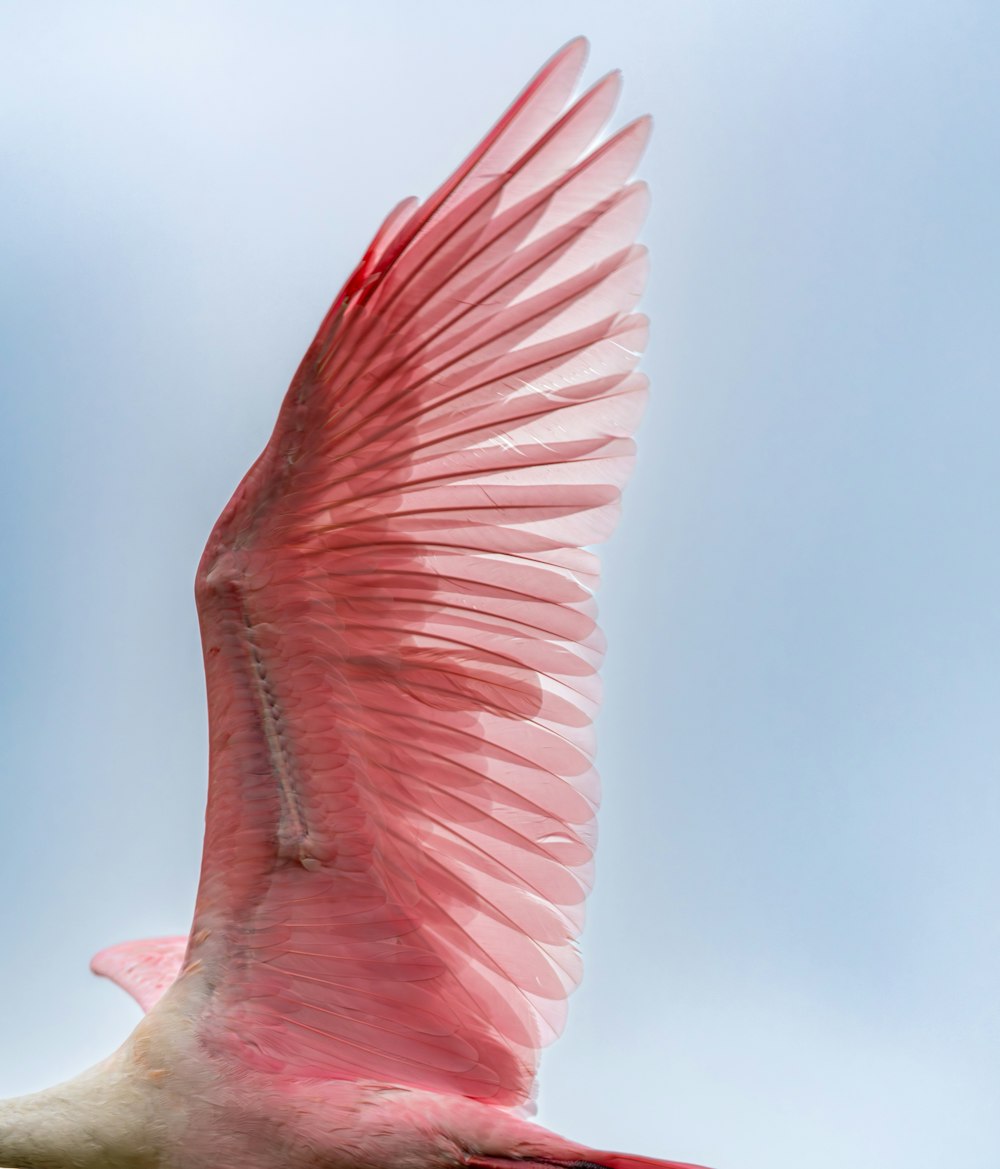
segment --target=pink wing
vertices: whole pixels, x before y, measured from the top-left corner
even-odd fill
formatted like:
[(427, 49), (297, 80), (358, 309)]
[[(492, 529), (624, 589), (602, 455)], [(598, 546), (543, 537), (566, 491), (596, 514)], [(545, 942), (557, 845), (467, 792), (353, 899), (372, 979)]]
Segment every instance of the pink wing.
[(215, 990), (202, 1030), (208, 1044), (276, 1074), (382, 1081), (451, 1092), (509, 1105), (529, 1098), (539, 1048), (561, 1031), (567, 994), (581, 977), (576, 942), (590, 880), (598, 783), (591, 763), (602, 641), (594, 619), (595, 558), (582, 548), (608, 536), (630, 466), (646, 382), (634, 369), (645, 340), (645, 320), (630, 313), (644, 283), (645, 255), (633, 242), (647, 205), (645, 187), (628, 183), (648, 135), (646, 119), (591, 149), (617, 99), (619, 78), (610, 75), (566, 111), (587, 51), (580, 39), (555, 56), (453, 177), (421, 207), (410, 200), (392, 213), (328, 314), (292, 382), (268, 445), (221, 516), (207, 544), (197, 581), (210, 714), (210, 784), (203, 864), (188, 962), (200, 961)]
[(122, 943), (102, 950), (91, 959), (90, 967), (93, 973), (110, 979), (125, 990), (148, 1012), (177, 977), (182, 964), (188, 939), (184, 937), (167, 937)]

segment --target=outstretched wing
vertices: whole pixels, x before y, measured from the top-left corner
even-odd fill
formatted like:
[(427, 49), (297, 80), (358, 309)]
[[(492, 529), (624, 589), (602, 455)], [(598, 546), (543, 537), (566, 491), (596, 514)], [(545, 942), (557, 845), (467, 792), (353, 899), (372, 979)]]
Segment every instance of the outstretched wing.
[(94, 974), (108, 978), (130, 994), (147, 1013), (175, 980), (181, 967), (188, 941), (187, 937), (165, 937), (126, 942), (103, 949), (91, 958), (90, 969)]
[(634, 369), (645, 340), (645, 321), (631, 312), (644, 282), (645, 253), (633, 243), (646, 206), (645, 188), (628, 182), (648, 135), (646, 119), (593, 147), (617, 100), (618, 77), (608, 76), (567, 110), (585, 56), (586, 42), (573, 41), (548, 64), (455, 175), (423, 205), (408, 200), (391, 215), (326, 317), (284, 400), (273, 436), (214, 527), (197, 578), (210, 717), (210, 783), (203, 864), (188, 963), (201, 962), (213, 994), (202, 1024), (204, 1042), (278, 1075), (374, 1080), (451, 1092), (509, 1105), (529, 1098), (539, 1047), (558, 1034), (580, 967), (576, 946), (589, 882), (598, 789), (591, 738), (602, 646), (594, 615), (595, 558), (584, 548), (609, 534), (629, 467), (646, 384)]

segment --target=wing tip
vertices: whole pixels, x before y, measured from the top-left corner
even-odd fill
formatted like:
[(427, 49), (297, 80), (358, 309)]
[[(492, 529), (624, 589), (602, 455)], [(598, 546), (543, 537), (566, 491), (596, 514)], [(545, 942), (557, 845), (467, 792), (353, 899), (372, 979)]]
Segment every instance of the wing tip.
[(559, 63), (565, 62), (575, 64), (578, 70), (582, 71), (588, 59), (590, 51), (590, 41), (584, 34), (579, 34), (573, 37), (557, 50), (542, 67), (539, 73), (543, 73)]
[(654, 128), (654, 120), (651, 114), (647, 113), (639, 116), (629, 122), (618, 132), (618, 136), (624, 137), (635, 135), (638, 140), (637, 163), (647, 147)]

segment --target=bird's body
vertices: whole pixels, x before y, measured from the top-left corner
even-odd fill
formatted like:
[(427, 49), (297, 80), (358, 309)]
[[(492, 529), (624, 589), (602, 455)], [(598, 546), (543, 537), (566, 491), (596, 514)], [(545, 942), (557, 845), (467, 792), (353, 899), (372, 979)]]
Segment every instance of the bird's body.
[(471, 1100), (372, 1082), (276, 1078), (206, 1053), (198, 1040), (199, 1021), (207, 996), (203, 973), (194, 972), (179, 980), (112, 1057), (65, 1085), (7, 1104), (0, 1123), (0, 1161), (20, 1167), (52, 1165), (93, 1169), (217, 1169), (222, 1165), (255, 1169), (374, 1169), (465, 1165), (470, 1156), (526, 1155), (543, 1150), (545, 1132), (505, 1111)]
[(591, 1152), (525, 1121), (540, 1047), (557, 1035), (580, 971), (576, 943), (590, 877), (597, 795), (591, 727), (602, 646), (592, 604), (597, 562), (585, 548), (611, 531), (646, 387), (636, 370), (646, 322), (632, 311), (643, 284), (645, 253), (633, 242), (645, 209), (645, 187), (629, 181), (649, 131), (644, 119), (593, 146), (618, 96), (614, 74), (568, 105), (584, 59), (583, 41), (557, 54), (450, 180), (422, 206), (410, 199), (391, 214), (323, 322), (285, 397), (272, 438), (215, 524), (195, 584), (208, 686), (211, 775), (201, 879), (190, 937), (124, 944), (97, 955), (93, 969), (122, 983), (149, 1013), (111, 1058), (65, 1086), (0, 1106), (0, 1164), (35, 1169), (499, 1169), (503, 1164), (626, 1167), (643, 1159)]
[(193, 971), (177, 981), (119, 1049), (105, 1061), (70, 1082), (6, 1105), (0, 1116), (0, 1162), (27, 1169), (49, 1165), (77, 1169), (236, 1169), (424, 1169), (466, 1165), (472, 1157), (514, 1157), (563, 1153), (572, 1160), (573, 1146), (504, 1110), (469, 1099), (380, 1083), (276, 1077), (238, 1065), (224, 1056), (207, 1054), (199, 1040), (199, 1022), (209, 996), (203, 972)]
[(537, 1169), (601, 1164), (608, 1169), (672, 1169), (675, 1163), (598, 1152), (561, 1138), (510, 1111), (467, 1098), (378, 1082), (276, 1077), (206, 1051), (199, 1038), (201, 1018), (211, 994), (203, 970), (190, 971), (176, 981), (117, 1052), (69, 1083), (0, 1106), (0, 1163), (21, 1169), (383, 1169), (502, 1169), (506, 1165)]

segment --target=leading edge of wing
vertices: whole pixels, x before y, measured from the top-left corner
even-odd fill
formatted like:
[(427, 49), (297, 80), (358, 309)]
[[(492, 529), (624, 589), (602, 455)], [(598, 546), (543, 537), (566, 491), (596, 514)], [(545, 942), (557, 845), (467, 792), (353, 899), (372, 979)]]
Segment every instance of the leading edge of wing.
[(466, 1095), (508, 1106), (529, 1100), (539, 1048), (562, 1030), (566, 996), (579, 980), (578, 938), (590, 876), (598, 789), (591, 736), (602, 644), (594, 614), (595, 558), (584, 548), (609, 533), (631, 462), (646, 380), (634, 370), (645, 341), (645, 320), (632, 311), (643, 286), (646, 254), (634, 243), (645, 209), (645, 187), (629, 181), (649, 133), (644, 119), (593, 146), (615, 105), (619, 78), (609, 75), (569, 107), (587, 47), (578, 39), (554, 56), (460, 169), (425, 204), (403, 203), (386, 223), (322, 324), (284, 400), (273, 436), (212, 531), (196, 581), (209, 697), (210, 779), (204, 857), (188, 962), (201, 962), (215, 990), (202, 1029), (207, 1043), (275, 1075), (369, 1079)]

